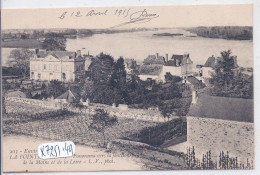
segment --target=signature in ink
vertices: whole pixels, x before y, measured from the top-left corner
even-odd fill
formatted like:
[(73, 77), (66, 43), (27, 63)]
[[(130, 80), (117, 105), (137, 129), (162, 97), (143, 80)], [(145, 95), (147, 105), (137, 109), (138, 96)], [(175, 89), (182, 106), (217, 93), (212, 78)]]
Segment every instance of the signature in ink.
[(148, 13), (145, 8), (144, 10), (135, 12), (130, 15), (130, 21), (119, 24), (112, 27), (111, 28), (121, 27), (122, 26), (133, 23), (137, 24), (141, 23), (145, 23), (150, 21), (155, 18), (158, 18), (159, 16), (158, 14), (154, 13)]

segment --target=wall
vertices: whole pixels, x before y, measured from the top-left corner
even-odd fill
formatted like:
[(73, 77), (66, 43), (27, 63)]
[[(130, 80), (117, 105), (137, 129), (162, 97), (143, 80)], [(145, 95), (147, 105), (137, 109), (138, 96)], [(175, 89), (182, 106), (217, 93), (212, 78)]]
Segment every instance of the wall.
[[(155, 122), (165, 122), (169, 120), (165, 118), (159, 113), (161, 112), (158, 111), (142, 109), (127, 108), (121, 109), (117, 107), (118, 108), (115, 108), (111, 106), (103, 104), (93, 103), (89, 106), (86, 108), (78, 108), (70, 106), (63, 105), (55, 99), (45, 100), (40, 100), (25, 98), (11, 97), (7, 97), (6, 100), (25, 104), (37, 106), (50, 109), (66, 109), (72, 112), (83, 114), (88, 114), (92, 115), (95, 114), (95, 110), (99, 108), (101, 108), (107, 111), (111, 116), (115, 116), (119, 118), (127, 118), (131, 119)], [(174, 118), (177, 116), (172, 116), (171, 115), (170, 120)]]
[(182, 76), (181, 67), (167, 66), (163, 66), (163, 67), (162, 71), (160, 75), (160, 79), (164, 82), (165, 82), (165, 76), (167, 72), (171, 73), (171, 75), (176, 76)]
[(191, 146), (195, 146), (195, 152), (201, 159), (204, 152), (204, 155), (207, 151), (211, 150), (215, 160), (219, 160), (218, 155), (219, 157), (220, 151), (224, 151), (224, 152), (228, 151), (231, 157), (238, 157), (238, 159), (245, 162), (248, 157), (250, 161), (254, 159), (254, 123), (232, 121), (216, 119), (212, 119), (195, 117), (187, 117), (187, 145)]
[(12, 97), (7, 97), (6, 100), (9, 101), (17, 102), (27, 104), (41, 107), (51, 109), (61, 109), (61, 104), (56, 102), (53, 100), (46, 101), (33, 99), (26, 98)]
[[(165, 122), (169, 120), (165, 118), (164, 118), (160, 113), (159, 111), (143, 109), (137, 109), (131, 108), (125, 109), (121, 109), (117, 107), (113, 107), (108, 105), (95, 103), (93, 103), (86, 108), (82, 108), (68, 107), (67, 109), (72, 112), (80, 113), (84, 114), (84, 113), (93, 115), (94, 114), (96, 109), (101, 108), (105, 110), (112, 116), (114, 116), (114, 115), (119, 118), (127, 118), (131, 119), (155, 122)], [(175, 116), (171, 116), (170, 119), (170, 120), (177, 117)]]
[(202, 74), (203, 78), (211, 78), (211, 74), (215, 72), (214, 71), (213, 68), (209, 67), (202, 67)]
[(139, 78), (144, 81), (145, 81), (149, 78), (154, 79), (152, 80), (156, 80), (156, 82), (159, 82), (160, 81), (160, 77), (156, 75), (139, 75)]

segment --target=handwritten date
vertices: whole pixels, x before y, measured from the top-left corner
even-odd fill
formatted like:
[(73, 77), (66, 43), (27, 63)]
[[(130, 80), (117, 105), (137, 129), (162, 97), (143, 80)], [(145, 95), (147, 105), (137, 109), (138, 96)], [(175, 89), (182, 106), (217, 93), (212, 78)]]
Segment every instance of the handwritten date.
[(122, 26), (133, 23), (137, 24), (141, 23), (145, 23), (151, 21), (151, 20), (159, 17), (159, 15), (155, 13), (148, 12), (147, 8), (139, 11), (136, 11), (130, 8), (123, 8), (121, 9), (117, 9), (113, 11), (107, 9), (107, 10), (102, 11), (92, 10), (83, 12), (81, 11), (76, 11), (72, 12), (64, 11), (58, 18), (62, 20), (66, 18), (70, 18), (74, 17), (78, 18), (82, 17), (86, 17), (105, 16), (109, 15), (113, 16), (125, 18), (127, 19), (127, 21), (116, 25), (110, 28), (114, 28)]

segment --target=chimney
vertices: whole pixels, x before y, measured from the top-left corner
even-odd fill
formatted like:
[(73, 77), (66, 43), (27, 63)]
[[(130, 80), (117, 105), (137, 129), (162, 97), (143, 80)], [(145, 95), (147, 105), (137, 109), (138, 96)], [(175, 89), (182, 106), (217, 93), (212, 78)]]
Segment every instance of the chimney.
[(218, 62), (218, 58), (215, 58), (214, 56), (215, 64), (219, 63)]
[(197, 95), (197, 91), (193, 90), (192, 91), (192, 104), (196, 104), (198, 98)]
[(82, 56), (81, 55), (81, 50), (77, 50), (77, 52), (76, 57)]
[(168, 52), (166, 55), (166, 63), (168, 63)]
[(158, 60), (159, 56), (159, 53), (156, 53), (156, 57)]

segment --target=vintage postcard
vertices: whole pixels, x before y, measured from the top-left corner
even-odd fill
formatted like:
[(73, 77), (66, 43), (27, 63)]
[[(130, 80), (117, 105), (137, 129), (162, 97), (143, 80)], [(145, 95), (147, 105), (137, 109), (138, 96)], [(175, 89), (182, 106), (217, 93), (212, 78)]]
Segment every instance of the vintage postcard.
[(145, 6), (29, 9), (3, 9), (1, 16), (2, 109), (3, 145), (3, 172), (97, 171), (132, 170), (187, 170), (254, 169), (254, 146), (253, 33), (253, 4), (236, 4), (230, 5)]

